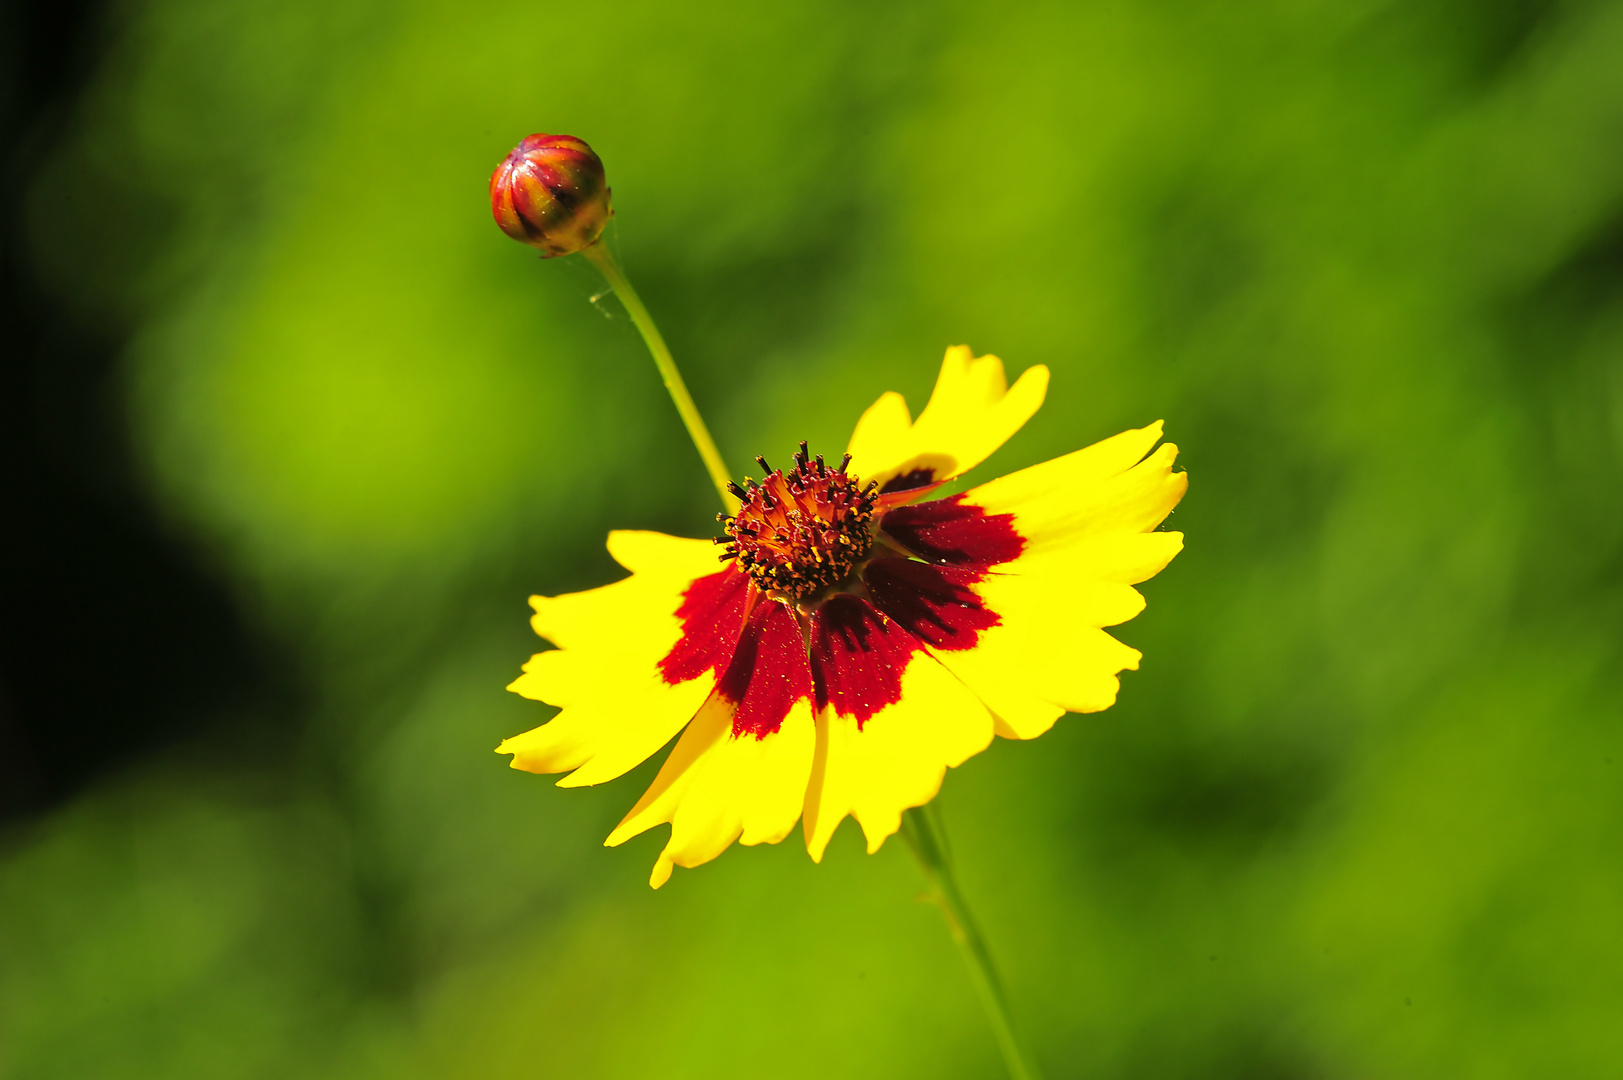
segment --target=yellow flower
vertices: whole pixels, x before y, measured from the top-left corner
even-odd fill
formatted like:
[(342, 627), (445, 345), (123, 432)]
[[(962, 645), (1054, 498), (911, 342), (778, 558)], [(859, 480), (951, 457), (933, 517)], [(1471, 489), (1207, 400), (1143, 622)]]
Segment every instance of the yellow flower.
[(537, 773), (567, 772), (559, 786), (595, 785), (626, 773), (681, 733), (653, 784), (605, 842), (611, 847), (664, 822), (672, 831), (650, 877), (657, 889), (676, 866), (697, 867), (733, 844), (777, 843), (801, 820), (809, 854), (819, 861), (836, 827), (848, 814), (860, 822), (871, 853), (899, 828), (901, 813), (935, 797), (945, 773), (1001, 737), (1035, 739), (1064, 713), (1100, 711), (1115, 703), (1120, 670), (1136, 668), (1141, 655), (1102, 630), (1135, 617), (1145, 603), (1133, 585), (1157, 574), (1182, 548), (1182, 533), (1154, 531), (1186, 492), (1186, 474), (1171, 472), (1176, 446), (1161, 444), (1159, 422), (944, 498), (924, 498), (986, 458), (1024, 424), (1043, 402), (1049, 372), (1034, 366), (1009, 388), (1000, 359), (949, 348), (930, 402), (914, 422), (901, 395), (885, 393), (859, 420), (845, 461), (833, 466), (801, 449), (789, 470), (775, 470), (735, 491), (744, 505), (714, 542), (639, 531), (611, 532), (607, 549), (631, 576), (585, 593), (532, 598), (534, 630), (557, 648), (533, 656), (509, 690), (562, 708), (550, 722), (501, 743), (513, 767)]

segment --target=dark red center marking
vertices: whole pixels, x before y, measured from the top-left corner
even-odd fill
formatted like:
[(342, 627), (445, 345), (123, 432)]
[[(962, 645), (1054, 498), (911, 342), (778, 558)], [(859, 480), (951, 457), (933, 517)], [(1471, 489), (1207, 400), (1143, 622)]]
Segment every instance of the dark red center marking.
[(675, 685), (691, 680), (712, 669), (720, 678), (727, 669), (743, 627), (750, 582), (750, 578), (735, 566), (730, 565), (719, 572), (696, 579), (689, 585), (675, 614), (682, 622), (681, 634), (676, 643), (658, 665), (666, 684)]
[[(803, 448), (792, 474), (770, 472), (767, 482), (740, 493), (751, 501), (729, 527), (730, 565), (689, 585), (676, 612), (682, 627), (678, 641), (659, 664), (660, 675), (672, 686), (715, 671), (718, 695), (735, 706), (733, 736), (763, 738), (778, 731), (796, 702), (810, 697), (819, 711), (829, 707), (862, 725), (882, 709), (901, 700), (902, 673), (925, 644), (944, 650), (969, 649), (983, 631), (1001, 622), (973, 588), (988, 567), (1014, 560), (1026, 547), (1009, 514), (991, 514), (959, 497), (897, 507), (884, 513), (880, 525), (890, 537), (927, 562), (888, 557), (861, 561), (869, 552), (868, 516), (873, 489), (859, 493), (842, 471), (807, 459)], [(756, 591), (757, 585), (798, 600), (859, 570), (872, 600), (840, 592), (815, 606), (805, 638), (790, 605)]]
[(893, 477), (885, 482), (879, 489), (881, 495), (911, 490), (932, 485), (935, 481), (936, 469), (920, 467)]
[(796, 701), (812, 697), (812, 679), (805, 646), (795, 618), (784, 603), (769, 600), (756, 604), (729, 664), (717, 687), (717, 694), (737, 705), (732, 728), (734, 738), (753, 734), (758, 740), (778, 731)]
[(901, 678), (912, 655), (921, 649), (920, 641), (864, 600), (848, 593), (832, 596), (813, 615), (811, 622), (810, 658), (815, 690), (815, 703), (819, 711), (832, 704), (838, 714), (856, 718), (859, 728), (879, 710), (901, 699)]
[(908, 632), (932, 646), (944, 650), (963, 650), (973, 647), (981, 631), (1000, 624), (999, 615), (988, 609), (971, 586), (987, 576), (978, 570), (961, 567), (935, 566), (910, 560), (883, 558), (868, 563), (863, 575), (875, 605)]
[(931, 563), (978, 567), (989, 567), (1013, 560), (1025, 549), (1025, 539), (1015, 530), (1013, 514), (990, 514), (984, 508), (965, 502), (966, 494), (960, 494), (941, 499), (902, 506), (885, 513), (880, 520), (880, 528), (914, 554)]

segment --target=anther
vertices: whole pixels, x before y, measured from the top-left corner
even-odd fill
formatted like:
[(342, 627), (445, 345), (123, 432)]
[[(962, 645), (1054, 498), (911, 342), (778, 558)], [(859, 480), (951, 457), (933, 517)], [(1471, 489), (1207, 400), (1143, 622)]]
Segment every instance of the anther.
[(838, 469), (830, 469), (822, 454), (812, 458), (807, 441), (800, 442), (790, 471), (774, 470), (762, 455), (754, 459), (765, 475), (760, 482), (746, 476), (742, 485), (728, 485), (743, 504), (735, 516), (718, 515), (727, 535), (716, 540), (759, 587), (799, 600), (845, 581), (872, 549), (871, 519), (873, 483), (859, 491), (857, 480), (843, 473), (851, 458), (847, 454)]

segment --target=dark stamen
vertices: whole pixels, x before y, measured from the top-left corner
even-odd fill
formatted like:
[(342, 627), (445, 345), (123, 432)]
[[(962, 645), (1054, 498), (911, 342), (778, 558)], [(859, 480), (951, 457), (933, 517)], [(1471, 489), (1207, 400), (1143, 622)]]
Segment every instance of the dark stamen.
[(726, 535), (715, 540), (753, 578), (757, 586), (797, 601), (848, 579), (872, 548), (876, 481), (860, 489), (856, 478), (846, 474), (851, 458), (847, 453), (836, 469), (830, 469), (822, 455), (811, 456), (808, 443), (801, 440), (790, 471), (773, 470), (762, 455), (754, 459), (766, 475), (758, 482), (746, 476), (742, 487), (735, 484), (728, 487), (743, 503), (736, 516), (718, 515)]

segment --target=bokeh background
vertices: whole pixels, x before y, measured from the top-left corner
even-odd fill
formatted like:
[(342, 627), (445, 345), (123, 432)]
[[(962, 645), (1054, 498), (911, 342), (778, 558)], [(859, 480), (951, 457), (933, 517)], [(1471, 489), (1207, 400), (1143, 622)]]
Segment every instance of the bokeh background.
[(1623, 5), (1613, 0), (1308, 0), (1042, 3), (498, 4), (467, 0), (83, 0), (7, 8), (3, 655), (0, 684), (0, 1077), (16, 1078), (996, 1077), (1001, 1067), (968, 980), (901, 844), (868, 858), (849, 823), (818, 868), (798, 842), (732, 851), (653, 894), (644, 883), (663, 831), (609, 851), (599, 846), (654, 766), (597, 789), (561, 791), (490, 753), (547, 711), (501, 690), (533, 648), (524, 598), (613, 580), (602, 536), (616, 526), (708, 535), (714, 497), (631, 327), (579, 260), (542, 261), (491, 225), (484, 187), (493, 164), (529, 131), (578, 133), (606, 159), (618, 213), (613, 237), (735, 467), (804, 439), (837, 452), (860, 410), (887, 388), (922, 406), (944, 347), (957, 342), (1054, 371), (1049, 405), (975, 476), (986, 478), (1163, 416), (1192, 484), (1172, 523), (1189, 543), (1121, 636), (1147, 654), (1109, 713), (1069, 717), (1035, 744), (1000, 743), (949, 775), (939, 801), (1021, 1023), (1050, 1078), (1590, 1077), (1623, 1073), (1623, 181)]

